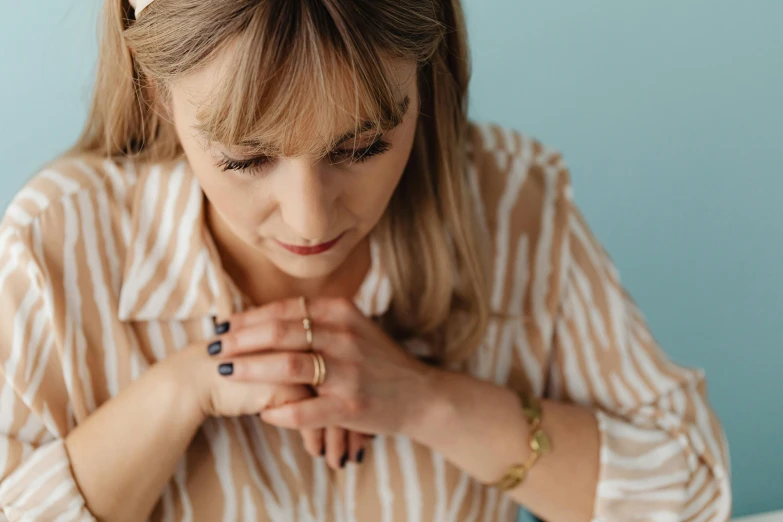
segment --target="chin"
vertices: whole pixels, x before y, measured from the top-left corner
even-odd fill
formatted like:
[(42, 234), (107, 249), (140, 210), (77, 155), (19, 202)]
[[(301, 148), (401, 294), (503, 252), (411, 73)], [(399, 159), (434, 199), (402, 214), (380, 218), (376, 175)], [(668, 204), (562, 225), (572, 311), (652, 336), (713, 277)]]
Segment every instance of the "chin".
[(279, 270), (292, 277), (298, 279), (314, 279), (327, 277), (338, 269), (342, 261), (341, 259), (330, 258), (324, 257), (316, 260), (316, 256), (304, 257), (294, 257), (285, 259), (278, 258), (273, 261)]

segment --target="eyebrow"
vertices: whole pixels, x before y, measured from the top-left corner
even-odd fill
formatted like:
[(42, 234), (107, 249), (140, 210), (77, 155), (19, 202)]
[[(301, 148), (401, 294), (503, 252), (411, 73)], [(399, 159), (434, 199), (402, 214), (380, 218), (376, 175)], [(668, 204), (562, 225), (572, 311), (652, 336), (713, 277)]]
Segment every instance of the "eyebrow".
[[(382, 117), (380, 124), (380, 131), (387, 132), (401, 125), (410, 107), (410, 97), (406, 95), (404, 99), (398, 103), (397, 111), (391, 114), (387, 114)], [(362, 121), (356, 128), (341, 135), (331, 142), (333, 147), (362, 134), (376, 127), (375, 123), (371, 121)], [(237, 144), (238, 146), (256, 149), (264, 149), (263, 144), (255, 140), (248, 140)]]
[[(410, 104), (410, 100), (409, 96), (405, 96), (405, 98), (398, 104), (396, 113), (388, 115), (381, 122), (381, 130), (385, 132), (395, 128), (402, 124), (404, 117), (407, 113)], [(374, 123), (370, 121), (364, 121), (355, 129), (347, 132), (332, 142), (337, 145), (355, 137), (374, 128)]]

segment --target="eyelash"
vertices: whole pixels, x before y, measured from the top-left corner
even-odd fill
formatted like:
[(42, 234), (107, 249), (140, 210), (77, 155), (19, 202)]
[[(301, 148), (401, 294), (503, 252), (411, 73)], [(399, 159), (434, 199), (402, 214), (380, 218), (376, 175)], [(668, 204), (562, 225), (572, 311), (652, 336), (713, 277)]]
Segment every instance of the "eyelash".
[[(237, 171), (246, 171), (252, 175), (258, 175), (258, 171), (264, 168), (272, 161), (270, 157), (264, 156), (242, 160), (235, 160), (225, 156), (217, 166), (223, 171), (226, 172), (230, 170)], [(374, 156), (380, 155), (391, 149), (391, 144), (383, 139), (379, 139), (366, 147), (350, 151), (335, 151), (337, 155), (341, 155), (345, 158), (337, 162), (348, 160), (352, 163), (361, 163), (369, 159)]]

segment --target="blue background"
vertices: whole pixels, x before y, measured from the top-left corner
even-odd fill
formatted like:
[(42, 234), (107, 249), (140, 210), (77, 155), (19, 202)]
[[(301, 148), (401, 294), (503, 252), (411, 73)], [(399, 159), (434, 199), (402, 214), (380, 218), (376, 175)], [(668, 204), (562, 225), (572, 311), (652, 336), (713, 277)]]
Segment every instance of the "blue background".
[[(474, 119), (490, 120), (522, 130), (563, 151), (572, 172), (576, 197), (591, 224), (612, 255), (628, 287), (648, 317), (653, 332), (668, 353), (680, 363), (706, 368), (711, 399), (730, 440), (736, 515), (783, 508), (783, 203), (783, 2), (779, 0), (660, 0), (645, 2), (623, 0), (534, 2), (515, 0), (466, 0), (474, 63), (471, 109)], [(0, 209), (36, 169), (72, 143), (84, 119), (94, 67), (97, 0), (1, 1), (4, 11), (0, 21)]]

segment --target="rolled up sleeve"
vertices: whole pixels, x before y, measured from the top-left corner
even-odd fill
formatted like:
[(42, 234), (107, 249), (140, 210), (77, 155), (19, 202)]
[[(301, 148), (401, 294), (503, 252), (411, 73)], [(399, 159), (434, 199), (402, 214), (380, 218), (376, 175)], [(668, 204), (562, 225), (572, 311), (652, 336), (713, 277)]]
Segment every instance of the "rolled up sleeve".
[(9, 521), (91, 521), (96, 520), (89, 512), (72, 474), (69, 459), (62, 439), (57, 439), (51, 442), (41, 445), (31, 451), (18, 467), (4, 479), (0, 488), (0, 503), (6, 516)]
[(601, 433), (600, 465), (593, 520), (598, 521), (724, 521), (730, 519), (731, 503), (727, 447), (722, 429), (708, 403), (703, 372), (675, 365), (666, 356), (648, 330), (644, 317), (622, 285), (613, 263), (590, 231), (581, 214), (573, 206), (570, 211), (567, 242), (567, 259), (559, 311), (555, 326), (554, 361), (552, 368), (553, 394), (570, 401), (593, 407)]
[(51, 303), (47, 299), (45, 275), (36, 261), (29, 244), (15, 228), (6, 226), (0, 229), (0, 520), (17, 521), (92, 521), (97, 520), (89, 511), (76, 483), (63, 439), (67, 433), (70, 415), (67, 389), (58, 350)]

